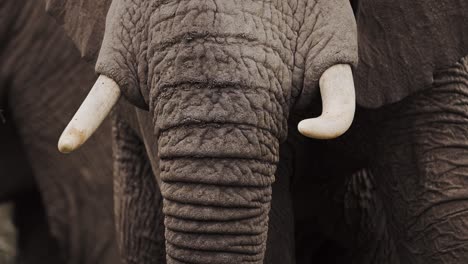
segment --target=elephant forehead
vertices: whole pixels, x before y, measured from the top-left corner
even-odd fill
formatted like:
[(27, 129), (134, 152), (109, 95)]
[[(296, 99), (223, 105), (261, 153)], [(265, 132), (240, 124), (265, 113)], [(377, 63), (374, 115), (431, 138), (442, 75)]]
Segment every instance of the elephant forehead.
[[(161, 87), (192, 83), (203, 83), (207, 84), (228, 83), (237, 86), (272, 87), (273, 93), (287, 103), (280, 106), (291, 107), (306, 85), (313, 95), (318, 87), (318, 78), (326, 68), (333, 64), (354, 62), (354, 45), (343, 44), (354, 31), (353, 21), (346, 15), (346, 11), (351, 11), (347, 0), (326, 1), (310, 0), (282, 1), (278, 0), (210, 1), (200, 0), (164, 1), (123, 0), (112, 5), (108, 18), (106, 34), (96, 68), (99, 73), (107, 75), (116, 80), (126, 96), (136, 102), (151, 106), (159, 95)], [(350, 33), (344, 31), (349, 21)], [(138, 94), (130, 91), (140, 90)], [(283, 112), (290, 112), (285, 107)], [(346, 18), (340, 20), (341, 14)]]
[(157, 120), (161, 128), (170, 127), (173, 122), (177, 123), (186, 120), (194, 120), (210, 122), (218, 122), (249, 123), (272, 131), (281, 138), (285, 134), (286, 122), (293, 79), (293, 59), (292, 52), (282, 49), (275, 50), (253, 40), (238, 39), (229, 37), (220, 41), (210, 37), (186, 42), (178, 42), (159, 51), (149, 58), (148, 68), (150, 80), (150, 105), (159, 113), (174, 117)]
[(199, 81), (205, 80), (239, 82), (246, 84), (253, 82), (257, 86), (267, 86), (272, 80), (279, 82), (283, 90), (289, 90), (294, 66), (294, 52), (299, 24), (293, 9), (297, 5), (290, 5), (282, 1), (277, 3), (260, 1), (183, 1), (181, 2), (169, 2), (158, 6), (150, 15), (150, 25), (148, 31), (148, 44), (146, 56), (149, 64), (150, 76), (157, 78), (151, 82), (165, 83)]
[(250, 0), (246, 1), (194, 0), (189, 1), (174, 1), (162, 4), (155, 9), (150, 16), (150, 39), (158, 45), (173, 41), (175, 39), (196, 37), (198, 33), (211, 34), (217, 36), (237, 36), (241, 35), (245, 38), (254, 38), (259, 41), (278, 48), (283, 47), (292, 51), (300, 24), (295, 12), (298, 3), (290, 3), (287, 1), (266, 1)]
[[(177, 47), (173, 47), (167, 52), (162, 52), (151, 58), (149, 66), (150, 75), (154, 77), (151, 82), (152, 87), (156, 87), (175, 86), (181, 83), (213, 83), (217, 84), (224, 83), (237, 84), (242, 86), (269, 87), (276, 96), (288, 97), (288, 92), (292, 77), (292, 70), (277, 52), (267, 49), (262, 46), (253, 46), (243, 43), (223, 44), (204, 42), (198, 44), (194, 43), (186, 45), (181, 44)], [(292, 64), (292, 57), (288, 61)]]

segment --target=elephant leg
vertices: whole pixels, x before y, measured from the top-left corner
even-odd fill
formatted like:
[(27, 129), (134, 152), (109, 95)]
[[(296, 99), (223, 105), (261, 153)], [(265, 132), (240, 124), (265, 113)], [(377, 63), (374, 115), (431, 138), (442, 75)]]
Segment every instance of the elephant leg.
[(124, 263), (136, 263), (140, 264), (149, 263), (165, 263), (164, 220), (162, 198), (143, 143), (128, 125), (118, 120), (114, 120), (113, 135), (114, 169), (114, 195), (117, 231), (117, 238), (119, 245), (121, 255)]
[(344, 196), (345, 221), (351, 235), (351, 263), (362, 264), (396, 264), (400, 263), (397, 254), (393, 238), (388, 231), (386, 214), (383, 203), (377, 191), (373, 175), (367, 168), (363, 168), (352, 175), (347, 179), (346, 188)]
[(384, 117), (379, 126), (377, 151), (374, 156), (373, 170), (382, 195), (389, 222), (390, 232), (394, 237), (401, 263), (445, 263), (468, 263), (468, 62), (466, 58), (454, 66), (434, 75), (434, 83), (432, 88), (405, 100), (396, 105), (382, 109)]

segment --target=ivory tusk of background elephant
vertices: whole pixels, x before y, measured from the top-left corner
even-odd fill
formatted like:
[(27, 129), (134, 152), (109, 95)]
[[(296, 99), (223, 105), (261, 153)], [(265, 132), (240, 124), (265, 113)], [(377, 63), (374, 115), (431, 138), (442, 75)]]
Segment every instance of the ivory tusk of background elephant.
[(108, 77), (100, 75), (90, 92), (68, 125), (63, 132), (58, 143), (58, 148), (61, 153), (69, 153), (80, 147), (95, 131), (109, 113), (120, 97), (120, 90), (118, 84)]

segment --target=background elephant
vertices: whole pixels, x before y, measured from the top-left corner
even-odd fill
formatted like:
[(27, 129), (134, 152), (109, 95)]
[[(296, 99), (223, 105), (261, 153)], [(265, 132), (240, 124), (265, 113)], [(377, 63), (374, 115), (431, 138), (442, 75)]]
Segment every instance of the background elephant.
[[(114, 121), (115, 194), (118, 240), (125, 263), (152, 263), (165, 260), (169, 263), (294, 263), (293, 209), (290, 192), (290, 182), (298, 165), (295, 157), (296, 137), (288, 136), (288, 130), (297, 136), (296, 123), (289, 123), (289, 113), (296, 111), (312, 112), (314, 98), (318, 97), (319, 80), (326, 70), (337, 64), (355, 64), (357, 59), (354, 21), (348, 1), (279, 1), (264, 3), (253, 1), (244, 2), (200, 1), (115, 1), (110, 2), (47, 0), (47, 8), (67, 30), (85, 58), (93, 61), (97, 55), (96, 71), (104, 76), (96, 84), (96, 91), (113, 91), (117, 85), (127, 100), (139, 109), (122, 100), (116, 110)], [(65, 138), (62, 150), (69, 151), (82, 143), (82, 138), (90, 133), (90, 129), (73, 131), (79, 137)], [(89, 118), (81, 115), (68, 128)], [(103, 18), (107, 12), (106, 31)], [(102, 104), (108, 105), (109, 97)], [(115, 92), (109, 93), (115, 99)]]
[(356, 93), (358, 106), (355, 121), (349, 132), (342, 138), (332, 143), (330, 152), (341, 153), (343, 159), (349, 161), (348, 170), (361, 170), (344, 186), (368, 185), (367, 192), (353, 192), (359, 203), (351, 202), (344, 206), (349, 228), (356, 231), (356, 244), (364, 250), (356, 251), (358, 263), (464, 263), (468, 261), (468, 229), (466, 225), (468, 205), (467, 179), (468, 152), (467, 135), (468, 114), (468, 1), (447, 0), (434, 2), (420, 1), (378, 1), (352, 0), (357, 20), (360, 63), (355, 72)]
[(80, 60), (79, 54), (61, 29), (45, 12), (45, 5), (41, 1), (9, 0), (0, 2), (0, 107), (2, 114), (0, 121), (0, 202), (15, 201), (15, 224), (18, 229), (18, 263), (119, 263), (116, 245), (113, 216), (110, 123), (106, 122), (90, 144), (72, 156), (65, 156), (58, 152), (56, 142), (67, 121), (78, 106), (96, 77), (91, 67)]

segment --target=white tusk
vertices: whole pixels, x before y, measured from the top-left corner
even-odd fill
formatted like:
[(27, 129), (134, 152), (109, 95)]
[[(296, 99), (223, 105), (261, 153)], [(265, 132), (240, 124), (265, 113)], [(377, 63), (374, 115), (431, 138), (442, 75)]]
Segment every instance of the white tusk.
[(319, 81), (320, 89), (322, 99), (323, 109), (320, 117), (302, 120), (298, 125), (298, 129), (301, 134), (307, 137), (318, 139), (330, 139), (335, 138), (345, 133), (351, 125), (354, 117), (355, 109), (355, 92), (352, 71), (350, 65), (346, 64), (337, 64), (327, 69), (322, 75)]
[(121, 93), (118, 84), (108, 77), (101, 74), (78, 110), (68, 125), (63, 132), (58, 143), (58, 148), (61, 153), (68, 153), (74, 151), (84, 143), (95, 131), (109, 113), (120, 97)]

